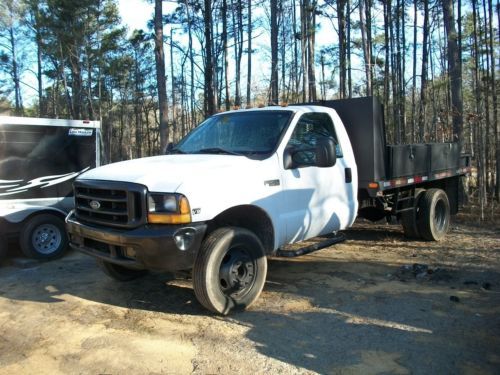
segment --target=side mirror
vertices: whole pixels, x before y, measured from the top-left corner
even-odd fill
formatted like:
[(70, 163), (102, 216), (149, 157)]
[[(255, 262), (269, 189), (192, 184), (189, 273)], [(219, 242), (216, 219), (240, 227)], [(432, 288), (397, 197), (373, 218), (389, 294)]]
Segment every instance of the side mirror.
[(336, 144), (333, 138), (329, 137), (319, 137), (316, 141), (316, 147), (302, 148), (290, 147), (285, 149), (283, 161), (284, 165), (284, 169), (295, 169), (301, 167), (314, 166), (322, 168), (331, 167), (336, 164)]
[(173, 149), (175, 146), (173, 142), (169, 142), (166, 147), (165, 150), (164, 154), (166, 155), (170, 154)]
[(284, 168), (285, 170), (292, 169), (296, 168), (295, 164), (293, 160), (293, 155), (296, 150), (292, 148), (286, 147), (288, 148), (285, 148), (283, 159)]
[(336, 144), (333, 138), (329, 137), (322, 137), (317, 139), (317, 143), (315, 148), (316, 160), (316, 166), (321, 167), (319, 168), (331, 167), (335, 165), (337, 160), (336, 155)]

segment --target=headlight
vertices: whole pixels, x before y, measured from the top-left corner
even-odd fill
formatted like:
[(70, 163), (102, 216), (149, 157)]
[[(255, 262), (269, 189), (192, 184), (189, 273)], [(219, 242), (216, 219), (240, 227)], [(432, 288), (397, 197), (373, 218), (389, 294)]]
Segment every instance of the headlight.
[(148, 222), (154, 224), (185, 224), (191, 222), (190, 206), (186, 197), (180, 194), (148, 193)]

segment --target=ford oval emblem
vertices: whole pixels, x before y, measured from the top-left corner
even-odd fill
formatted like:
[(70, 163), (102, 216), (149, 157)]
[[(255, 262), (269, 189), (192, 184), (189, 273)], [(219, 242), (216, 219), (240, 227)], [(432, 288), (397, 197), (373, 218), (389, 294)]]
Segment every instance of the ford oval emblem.
[(101, 207), (101, 205), (99, 201), (93, 200), (89, 202), (89, 205), (92, 209), (97, 210)]

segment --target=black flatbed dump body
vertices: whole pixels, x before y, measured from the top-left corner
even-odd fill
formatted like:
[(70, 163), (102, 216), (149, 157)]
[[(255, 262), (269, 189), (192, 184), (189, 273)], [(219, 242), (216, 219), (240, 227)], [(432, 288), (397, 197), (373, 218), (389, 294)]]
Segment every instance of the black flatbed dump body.
[(467, 174), (470, 170), (468, 156), (460, 154), (459, 145), (455, 143), (430, 143), (391, 145), (387, 143), (383, 111), (383, 106), (377, 98), (373, 97), (356, 98), (315, 102), (310, 104), (319, 105), (335, 109), (343, 122), (351, 142), (358, 169), (358, 187), (360, 197), (375, 197), (380, 196), (400, 188), (412, 188), (417, 185), (439, 180)]

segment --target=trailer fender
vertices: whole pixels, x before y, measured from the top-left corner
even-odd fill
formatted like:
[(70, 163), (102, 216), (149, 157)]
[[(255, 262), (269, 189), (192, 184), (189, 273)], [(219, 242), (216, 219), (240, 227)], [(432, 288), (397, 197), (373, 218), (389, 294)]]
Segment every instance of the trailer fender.
[(22, 207), (2, 208), (0, 210), (0, 216), (6, 221), (12, 224), (18, 224), (24, 221), (30, 217), (36, 214), (48, 213), (53, 214), (64, 219), (67, 213), (61, 209), (55, 207), (39, 206), (29, 206), (23, 205)]

